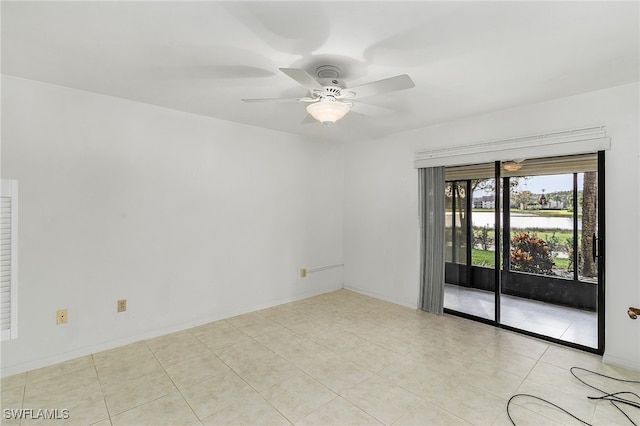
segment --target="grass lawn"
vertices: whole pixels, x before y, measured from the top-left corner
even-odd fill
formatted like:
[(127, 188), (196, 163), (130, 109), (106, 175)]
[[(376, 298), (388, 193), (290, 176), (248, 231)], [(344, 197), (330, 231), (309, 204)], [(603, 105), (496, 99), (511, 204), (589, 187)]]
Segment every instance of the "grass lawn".
[(566, 270), (569, 268), (569, 263), (570, 263), (568, 258), (556, 258), (555, 260), (554, 258), (555, 268), (555, 269)]
[[(563, 210), (527, 210), (511, 209), (510, 212), (513, 213), (520, 213), (527, 214), (544, 217), (569, 217), (569, 218), (573, 217), (573, 211)], [(579, 213), (578, 217), (581, 217), (581, 213)]]
[(476, 249), (472, 249), (472, 264), (478, 266), (484, 266), (493, 268), (495, 265), (495, 252), (486, 250)]
[[(476, 266), (483, 266), (493, 268), (495, 265), (495, 252), (493, 251), (477, 249), (472, 249), (472, 264)], [(555, 264), (555, 269), (563, 270), (567, 270), (569, 266), (569, 258), (557, 258), (553, 260)]]

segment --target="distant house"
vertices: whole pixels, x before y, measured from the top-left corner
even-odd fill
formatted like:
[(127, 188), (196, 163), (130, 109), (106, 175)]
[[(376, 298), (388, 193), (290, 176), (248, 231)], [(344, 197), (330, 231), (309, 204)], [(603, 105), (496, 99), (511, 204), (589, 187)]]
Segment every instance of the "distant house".
[(491, 209), (495, 208), (495, 199), (493, 195), (487, 195), (489, 196), (475, 197), (473, 199), (473, 208), (478, 209)]
[(548, 203), (548, 208), (553, 209), (557, 209), (561, 210), (564, 209), (564, 203), (561, 201), (549, 200)]
[(530, 203), (534, 209), (555, 209), (559, 210), (564, 209), (564, 202), (560, 201), (553, 200), (546, 197), (544, 203), (541, 202), (541, 198), (545, 195), (544, 194), (540, 195), (537, 194), (531, 197)]

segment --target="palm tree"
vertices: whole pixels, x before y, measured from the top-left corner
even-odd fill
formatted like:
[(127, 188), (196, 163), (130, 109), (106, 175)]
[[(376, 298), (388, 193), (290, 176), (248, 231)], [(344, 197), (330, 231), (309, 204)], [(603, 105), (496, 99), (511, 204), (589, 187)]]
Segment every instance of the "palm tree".
[(597, 231), (597, 172), (584, 172), (584, 179), (582, 197), (582, 228), (581, 239), (582, 275), (586, 277), (597, 277), (597, 264), (592, 256), (593, 250), (593, 237)]

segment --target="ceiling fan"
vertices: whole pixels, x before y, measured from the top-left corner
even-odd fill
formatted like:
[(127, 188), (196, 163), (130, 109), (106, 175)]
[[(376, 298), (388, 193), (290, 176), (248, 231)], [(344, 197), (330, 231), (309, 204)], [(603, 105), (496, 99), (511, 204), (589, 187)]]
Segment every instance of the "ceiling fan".
[(241, 99), (245, 102), (294, 102), (309, 103), (306, 109), (311, 116), (320, 122), (328, 126), (342, 118), (350, 111), (354, 104), (351, 100), (415, 87), (414, 81), (406, 74), (375, 81), (352, 87), (347, 87), (345, 83), (339, 79), (340, 68), (332, 65), (323, 65), (316, 68), (317, 80), (303, 69), (287, 68), (281, 68), (279, 70), (310, 91), (306, 97), (292, 98)]

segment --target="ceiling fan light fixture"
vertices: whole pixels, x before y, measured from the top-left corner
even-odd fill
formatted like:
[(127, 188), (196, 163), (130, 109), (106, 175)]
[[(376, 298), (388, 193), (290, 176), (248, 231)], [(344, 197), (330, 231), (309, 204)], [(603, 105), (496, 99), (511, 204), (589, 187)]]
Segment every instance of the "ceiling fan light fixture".
[(333, 100), (331, 101), (322, 101), (310, 104), (306, 108), (307, 112), (314, 118), (327, 126), (342, 118), (350, 111), (350, 107), (348, 104), (338, 101)]

